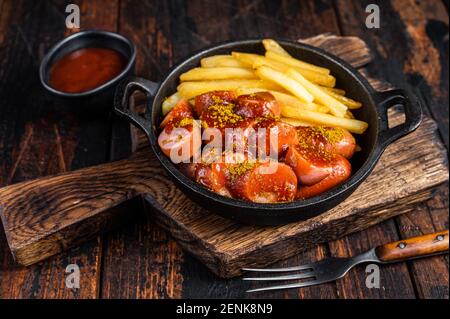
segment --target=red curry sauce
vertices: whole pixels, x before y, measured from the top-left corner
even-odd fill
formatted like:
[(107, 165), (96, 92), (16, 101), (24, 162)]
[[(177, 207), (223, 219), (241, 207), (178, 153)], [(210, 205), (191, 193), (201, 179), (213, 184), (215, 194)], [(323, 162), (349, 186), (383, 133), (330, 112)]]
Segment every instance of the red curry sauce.
[(53, 65), (50, 71), (49, 82), (52, 87), (60, 91), (68, 93), (80, 93), (88, 91), (100, 86), (105, 83), (111, 80), (121, 73), (125, 68), (128, 60), (120, 53), (114, 50), (105, 48), (84, 48), (72, 52), (64, 56)]

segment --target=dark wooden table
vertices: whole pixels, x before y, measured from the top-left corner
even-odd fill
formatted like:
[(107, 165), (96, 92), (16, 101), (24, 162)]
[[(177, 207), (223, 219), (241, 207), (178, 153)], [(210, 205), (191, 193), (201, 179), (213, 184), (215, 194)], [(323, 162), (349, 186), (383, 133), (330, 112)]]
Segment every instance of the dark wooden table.
[[(425, 112), (437, 121), (441, 137), (448, 151), (449, 142), (448, 73), (449, 46), (448, 21), (448, 1), (391, 0), (378, 2), (381, 9), (381, 29), (366, 29), (366, 5), (377, 1), (342, 0), (292, 1), (166, 1), (97, 0), (93, 1), (70, 1), (81, 5), (81, 29), (98, 28), (119, 32), (131, 38), (138, 47), (137, 75), (157, 81), (171, 65), (192, 51), (220, 41), (258, 37), (279, 37), (293, 40), (327, 32), (343, 35), (356, 35), (368, 42), (375, 60), (368, 68), (370, 75), (415, 92), (426, 106)], [(364, 267), (354, 269), (343, 279), (337, 282), (303, 289), (247, 295), (244, 290), (250, 287), (239, 279), (227, 280), (218, 279), (193, 257), (184, 253), (168, 235), (144, 217), (142, 221), (103, 235), (68, 252), (27, 268), (15, 265), (9, 252), (4, 234), (0, 231), (0, 298), (215, 298), (242, 297), (295, 298), (449, 298), (449, 255), (381, 267), (381, 288), (366, 288)], [(0, 0), (0, 186), (96, 164), (126, 156), (129, 151), (128, 127), (108, 113), (91, 114), (79, 111), (62, 109), (54, 100), (45, 95), (38, 78), (38, 67), (44, 53), (68, 32), (65, 28), (65, 7), (69, 1), (24, 1)], [(378, 244), (448, 228), (448, 184), (436, 189), (434, 198), (417, 206), (416, 210), (366, 230), (320, 246), (280, 264), (293, 265), (330, 256), (345, 256), (355, 254)], [(73, 262), (81, 268), (80, 289), (67, 289), (65, 267)], [(144, 211), (138, 199), (116, 209), (128, 209), (130, 214), (138, 214)]]

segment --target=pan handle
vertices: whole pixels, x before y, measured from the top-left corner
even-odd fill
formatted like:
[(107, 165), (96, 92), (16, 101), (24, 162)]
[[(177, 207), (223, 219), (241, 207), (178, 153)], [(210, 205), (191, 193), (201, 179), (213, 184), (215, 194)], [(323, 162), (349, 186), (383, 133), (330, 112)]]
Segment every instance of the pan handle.
[[(422, 108), (417, 98), (413, 94), (409, 93), (405, 90), (399, 89), (395, 89), (382, 92), (378, 92), (374, 95), (381, 121), (380, 128), (380, 145), (383, 149), (400, 138), (414, 131), (420, 124), (422, 120)], [(404, 123), (392, 128), (388, 128), (388, 119), (387, 110), (391, 107), (400, 105), (403, 106), (406, 118)]]
[[(144, 117), (130, 110), (129, 101), (130, 96), (137, 90), (145, 93), (148, 99), (153, 98), (158, 88), (159, 84), (139, 77), (128, 77), (120, 82), (116, 89), (114, 99), (114, 108), (116, 113), (132, 122), (135, 125), (144, 131), (147, 136), (149, 136), (151, 131), (152, 125), (151, 121)], [(149, 102), (147, 102), (147, 113), (149, 110)]]

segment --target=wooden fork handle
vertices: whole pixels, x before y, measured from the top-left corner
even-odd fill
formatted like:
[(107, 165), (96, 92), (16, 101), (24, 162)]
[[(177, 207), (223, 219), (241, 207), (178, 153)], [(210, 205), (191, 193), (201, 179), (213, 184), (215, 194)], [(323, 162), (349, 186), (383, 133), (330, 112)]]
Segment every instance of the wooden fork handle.
[(390, 243), (376, 247), (375, 251), (380, 260), (386, 262), (391, 262), (398, 261), (420, 257), (423, 257), (448, 252), (449, 248), (449, 230), (443, 231), (412, 238)]

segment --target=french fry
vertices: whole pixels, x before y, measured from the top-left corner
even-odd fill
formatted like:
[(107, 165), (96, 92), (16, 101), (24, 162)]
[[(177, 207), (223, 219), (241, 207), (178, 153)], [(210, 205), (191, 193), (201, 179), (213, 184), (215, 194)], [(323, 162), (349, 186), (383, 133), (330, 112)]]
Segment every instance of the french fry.
[[(236, 89), (235, 92), (237, 96), (242, 95), (248, 95), (253, 94), (257, 92), (262, 92), (261, 89), (262, 88), (256, 88), (244, 87), (240, 87)], [(272, 91), (267, 91), (272, 94), (277, 91), (270, 90)]]
[[(287, 105), (313, 111), (325, 113), (329, 112), (329, 109), (325, 106), (314, 103), (306, 103), (302, 101), (296, 97), (279, 91), (269, 90), (267, 92), (271, 93), (275, 98), (279, 102), (283, 105)], [(261, 88), (239, 88), (235, 91), (237, 95), (241, 95), (252, 94), (257, 92), (261, 92)]]
[(338, 88), (333, 87), (321, 86), (321, 88), (329, 92), (333, 92), (340, 95), (345, 95), (346, 93), (346, 91)]
[(317, 86), (304, 78), (301, 74), (294, 69), (288, 69), (285, 74), (296, 81), (304, 87), (314, 96), (314, 100), (318, 102), (323, 105), (327, 106), (332, 114), (338, 117), (343, 117), (347, 110), (346, 106), (329, 95)]
[(243, 68), (225, 67), (219, 67), (215, 68), (194, 68), (180, 75), (180, 81), (198, 81), (213, 80), (236, 79), (257, 79), (257, 77), (252, 70)]
[(306, 103), (291, 95), (280, 92), (273, 91), (269, 91), (276, 99), (278, 101), (284, 105), (287, 105), (296, 107), (304, 109), (319, 112), (326, 113), (330, 110), (325, 106), (316, 104), (312, 102), (310, 103)]
[[(334, 76), (320, 73), (306, 69), (304, 69), (297, 67), (293, 67), (307, 79), (310, 81), (323, 86), (331, 87), (335, 86), (336, 80)], [(264, 65), (268, 66), (278, 71), (284, 72), (293, 66), (286, 65), (275, 60), (264, 57), (259, 56), (254, 58), (253, 68), (256, 69)]]
[(302, 127), (310, 126), (314, 126), (317, 124), (312, 123), (297, 119), (294, 118), (282, 117), (281, 116), (280, 120), (285, 123), (295, 126), (304, 126)]
[(248, 53), (236, 52), (232, 52), (231, 55), (240, 62), (249, 67), (252, 67), (253, 64), (258, 57), (264, 57), (264, 56), (256, 54)]
[(282, 109), (282, 116), (285, 117), (293, 118), (308, 122), (317, 124), (343, 128), (353, 133), (358, 134), (362, 134), (367, 129), (368, 125), (367, 123), (359, 120), (353, 119), (342, 118), (331, 115), (302, 109), (289, 106), (284, 106)]
[(230, 55), (214, 55), (216, 56), (212, 56), (204, 58), (200, 60), (201, 67), (207, 68), (222, 67), (237, 67), (244, 68), (249, 66), (239, 61)]
[(235, 90), (239, 88), (243, 88), (247, 87), (254, 88), (258, 88), (262, 91), (273, 90), (283, 90), (281, 87), (271, 82), (259, 80), (219, 80), (215, 81), (200, 81), (182, 82), (177, 88), (181, 96), (187, 99), (191, 99), (198, 95), (208, 92), (218, 90)]
[(357, 109), (361, 107), (362, 105), (361, 103), (352, 99), (339, 94), (334, 91), (326, 89), (327, 88), (321, 87), (320, 87), (322, 90), (340, 102), (345, 105), (350, 109)]
[(315, 83), (316, 84), (328, 87), (334, 87), (336, 84), (336, 80), (335, 76), (322, 74), (314, 71), (308, 70), (310, 69), (295, 68), (295, 70), (296, 70), (301, 74), (308, 80)]
[(271, 39), (265, 39), (263, 40), (262, 41), (263, 45), (266, 50), (267, 51), (271, 51), (283, 56), (290, 57), (291, 57), (289, 53), (278, 44), (275, 40)]
[(258, 57), (254, 57), (253, 61), (254, 61), (252, 65), (253, 69), (257, 69), (262, 66), (267, 66), (272, 68), (278, 71), (282, 72), (286, 71), (289, 67), (277, 61), (269, 59), (263, 56), (256, 56)]
[(306, 69), (320, 73), (325, 74), (330, 74), (330, 70), (326, 68), (321, 67), (302, 61), (291, 57), (287, 57), (270, 51), (267, 51), (265, 55), (267, 58), (272, 59), (291, 66), (298, 67), (303, 68), (301, 69)]
[(176, 92), (169, 97), (164, 100), (162, 104), (162, 111), (163, 115), (166, 115), (182, 98), (182, 97), (179, 92)]
[(287, 90), (300, 99), (305, 102), (310, 103), (314, 100), (314, 97), (306, 90), (304, 86), (297, 81), (291, 78), (283, 73), (266, 66), (262, 66), (255, 71), (255, 72), (260, 78), (264, 80), (273, 82)]

